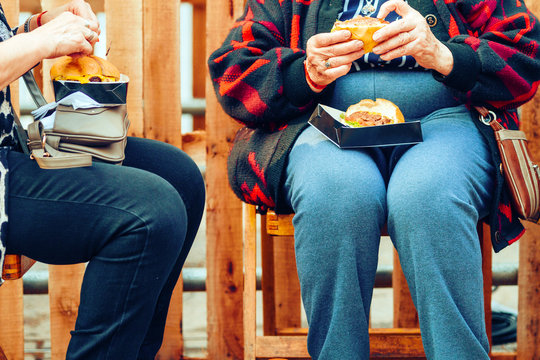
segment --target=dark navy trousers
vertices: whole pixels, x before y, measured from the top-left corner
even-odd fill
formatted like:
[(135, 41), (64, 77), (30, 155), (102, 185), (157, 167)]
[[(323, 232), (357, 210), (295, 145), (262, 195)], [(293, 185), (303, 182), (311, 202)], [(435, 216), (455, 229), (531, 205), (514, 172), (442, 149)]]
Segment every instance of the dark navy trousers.
[(199, 226), (204, 208), (205, 188), (199, 168), (184, 152), (163, 142), (129, 137), (123, 166), (95, 162), (92, 167), (55, 170), (44, 170), (22, 153), (12, 151), (9, 155), (8, 224), (7, 253), (22, 254), (47, 264), (70, 264), (88, 262), (83, 281), (79, 311), (67, 354), (67, 359), (153, 359), (161, 344), (170, 298)]

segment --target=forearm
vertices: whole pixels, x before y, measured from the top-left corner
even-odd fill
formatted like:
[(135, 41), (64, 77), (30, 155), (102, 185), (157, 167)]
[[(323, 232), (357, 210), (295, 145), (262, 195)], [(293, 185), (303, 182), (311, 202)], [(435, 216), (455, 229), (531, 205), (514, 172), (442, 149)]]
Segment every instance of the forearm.
[(445, 76), (449, 75), (453, 68), (454, 64), (454, 58), (452, 53), (447, 46), (446, 46), (440, 42), (436, 54), (436, 64), (433, 70), (434, 70)]
[(21, 33), (3, 42), (0, 42), (0, 89), (3, 89), (22, 75), (42, 60), (47, 57), (47, 50), (39, 34), (29, 33)]

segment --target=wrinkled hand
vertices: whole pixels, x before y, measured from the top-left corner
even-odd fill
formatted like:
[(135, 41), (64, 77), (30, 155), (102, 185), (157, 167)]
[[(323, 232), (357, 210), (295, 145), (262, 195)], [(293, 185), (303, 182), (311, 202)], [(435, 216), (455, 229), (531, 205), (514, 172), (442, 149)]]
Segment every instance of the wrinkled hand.
[[(363, 42), (358, 40), (350, 40), (351, 34), (347, 29), (330, 33), (322, 33), (314, 35), (307, 41), (306, 54), (306, 61), (305, 63), (307, 72), (310, 78), (316, 85), (323, 86), (327, 85), (349, 72), (352, 62), (364, 55)], [(322, 91), (319, 89), (315, 89), (310, 85), (311, 89), (317, 92)]]
[(45, 52), (42, 58), (54, 58), (65, 55), (87, 55), (92, 54), (94, 45), (98, 40), (98, 33), (92, 29), (88, 20), (82, 17), (66, 11), (62, 13), (35, 30), (34, 31), (35, 35), (39, 36), (41, 42), (44, 46)]
[(50, 10), (45, 13), (42, 18), (42, 23), (44, 24), (54, 19), (60, 15), (65, 12), (69, 12), (75, 15), (79, 16), (88, 21), (88, 28), (100, 35), (100, 28), (99, 23), (95, 14), (91, 8), (90, 4), (83, 0), (73, 0), (64, 5)]
[(390, 0), (382, 5), (378, 15), (379, 18), (385, 18), (390, 12), (394, 11), (403, 18), (389, 24), (376, 32), (373, 37), (375, 41), (380, 42), (373, 50), (373, 52), (380, 55), (383, 60), (388, 61), (406, 55), (410, 55), (414, 57), (420, 66), (437, 71), (444, 75), (448, 75), (451, 71), (453, 66), (453, 58), (450, 50), (435, 37), (431, 31), (426, 21), (422, 15), (402, 0)]

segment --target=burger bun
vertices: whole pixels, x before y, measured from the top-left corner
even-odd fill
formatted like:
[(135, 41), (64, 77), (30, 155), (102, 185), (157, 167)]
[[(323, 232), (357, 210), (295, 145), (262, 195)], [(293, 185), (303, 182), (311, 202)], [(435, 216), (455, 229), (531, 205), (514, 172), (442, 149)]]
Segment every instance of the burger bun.
[(377, 98), (375, 101), (368, 99), (364, 99), (359, 102), (348, 107), (343, 117), (346, 124), (352, 127), (358, 127), (393, 124), (401, 123), (405, 122), (404, 116), (399, 108), (389, 100)]
[(376, 31), (389, 24), (389, 22), (381, 19), (371, 17), (357, 16), (349, 20), (341, 21), (337, 20), (334, 24), (331, 32), (342, 30), (347, 30), (351, 32), (351, 39), (361, 40), (364, 44), (364, 50), (366, 53), (371, 52), (378, 43), (373, 40), (373, 35)]
[(78, 81), (82, 83), (95, 82), (112, 82), (120, 80), (120, 73), (116, 66), (104, 59), (93, 55), (89, 56), (74, 57), (64, 56), (55, 61), (51, 68), (50, 73), (51, 79), (55, 80)]

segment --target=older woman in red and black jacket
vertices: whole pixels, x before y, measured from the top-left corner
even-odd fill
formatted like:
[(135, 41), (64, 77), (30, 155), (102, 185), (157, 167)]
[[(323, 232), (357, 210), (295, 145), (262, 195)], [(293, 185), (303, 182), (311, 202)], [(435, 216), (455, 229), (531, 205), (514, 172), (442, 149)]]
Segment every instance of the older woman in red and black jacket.
[[(314, 359), (369, 359), (368, 319), (377, 260), (381, 227), (387, 222), (388, 232), (398, 252), (419, 316), (425, 352), (430, 359), (488, 359), (489, 345), (484, 326), (480, 248), (475, 224), (482, 219), (491, 225), (494, 250), (499, 251), (523, 235), (523, 229), (512, 208), (499, 167), (500, 159), (491, 129), (479, 122), (474, 106), (483, 106), (495, 112), (504, 127), (517, 129), (519, 122), (516, 109), (535, 95), (540, 79), (539, 32), (538, 21), (520, 0), (483, 1), (417, 0), (372, 0), (248, 1), (244, 15), (236, 22), (222, 46), (210, 56), (209, 66), (218, 99), (227, 113), (245, 125), (238, 133), (229, 158), (229, 180), (234, 191), (243, 201), (283, 213), (294, 212), (296, 258), (303, 300), (309, 324), (308, 349)], [(417, 145), (349, 150), (341, 150), (306, 123), (317, 102), (342, 110), (364, 98), (386, 98), (399, 106), (407, 121), (420, 120), (425, 140)], [(391, 23), (373, 35), (380, 44), (366, 54), (361, 41), (351, 39), (349, 30), (330, 32), (335, 19), (346, 20), (360, 15), (384, 18)]]

